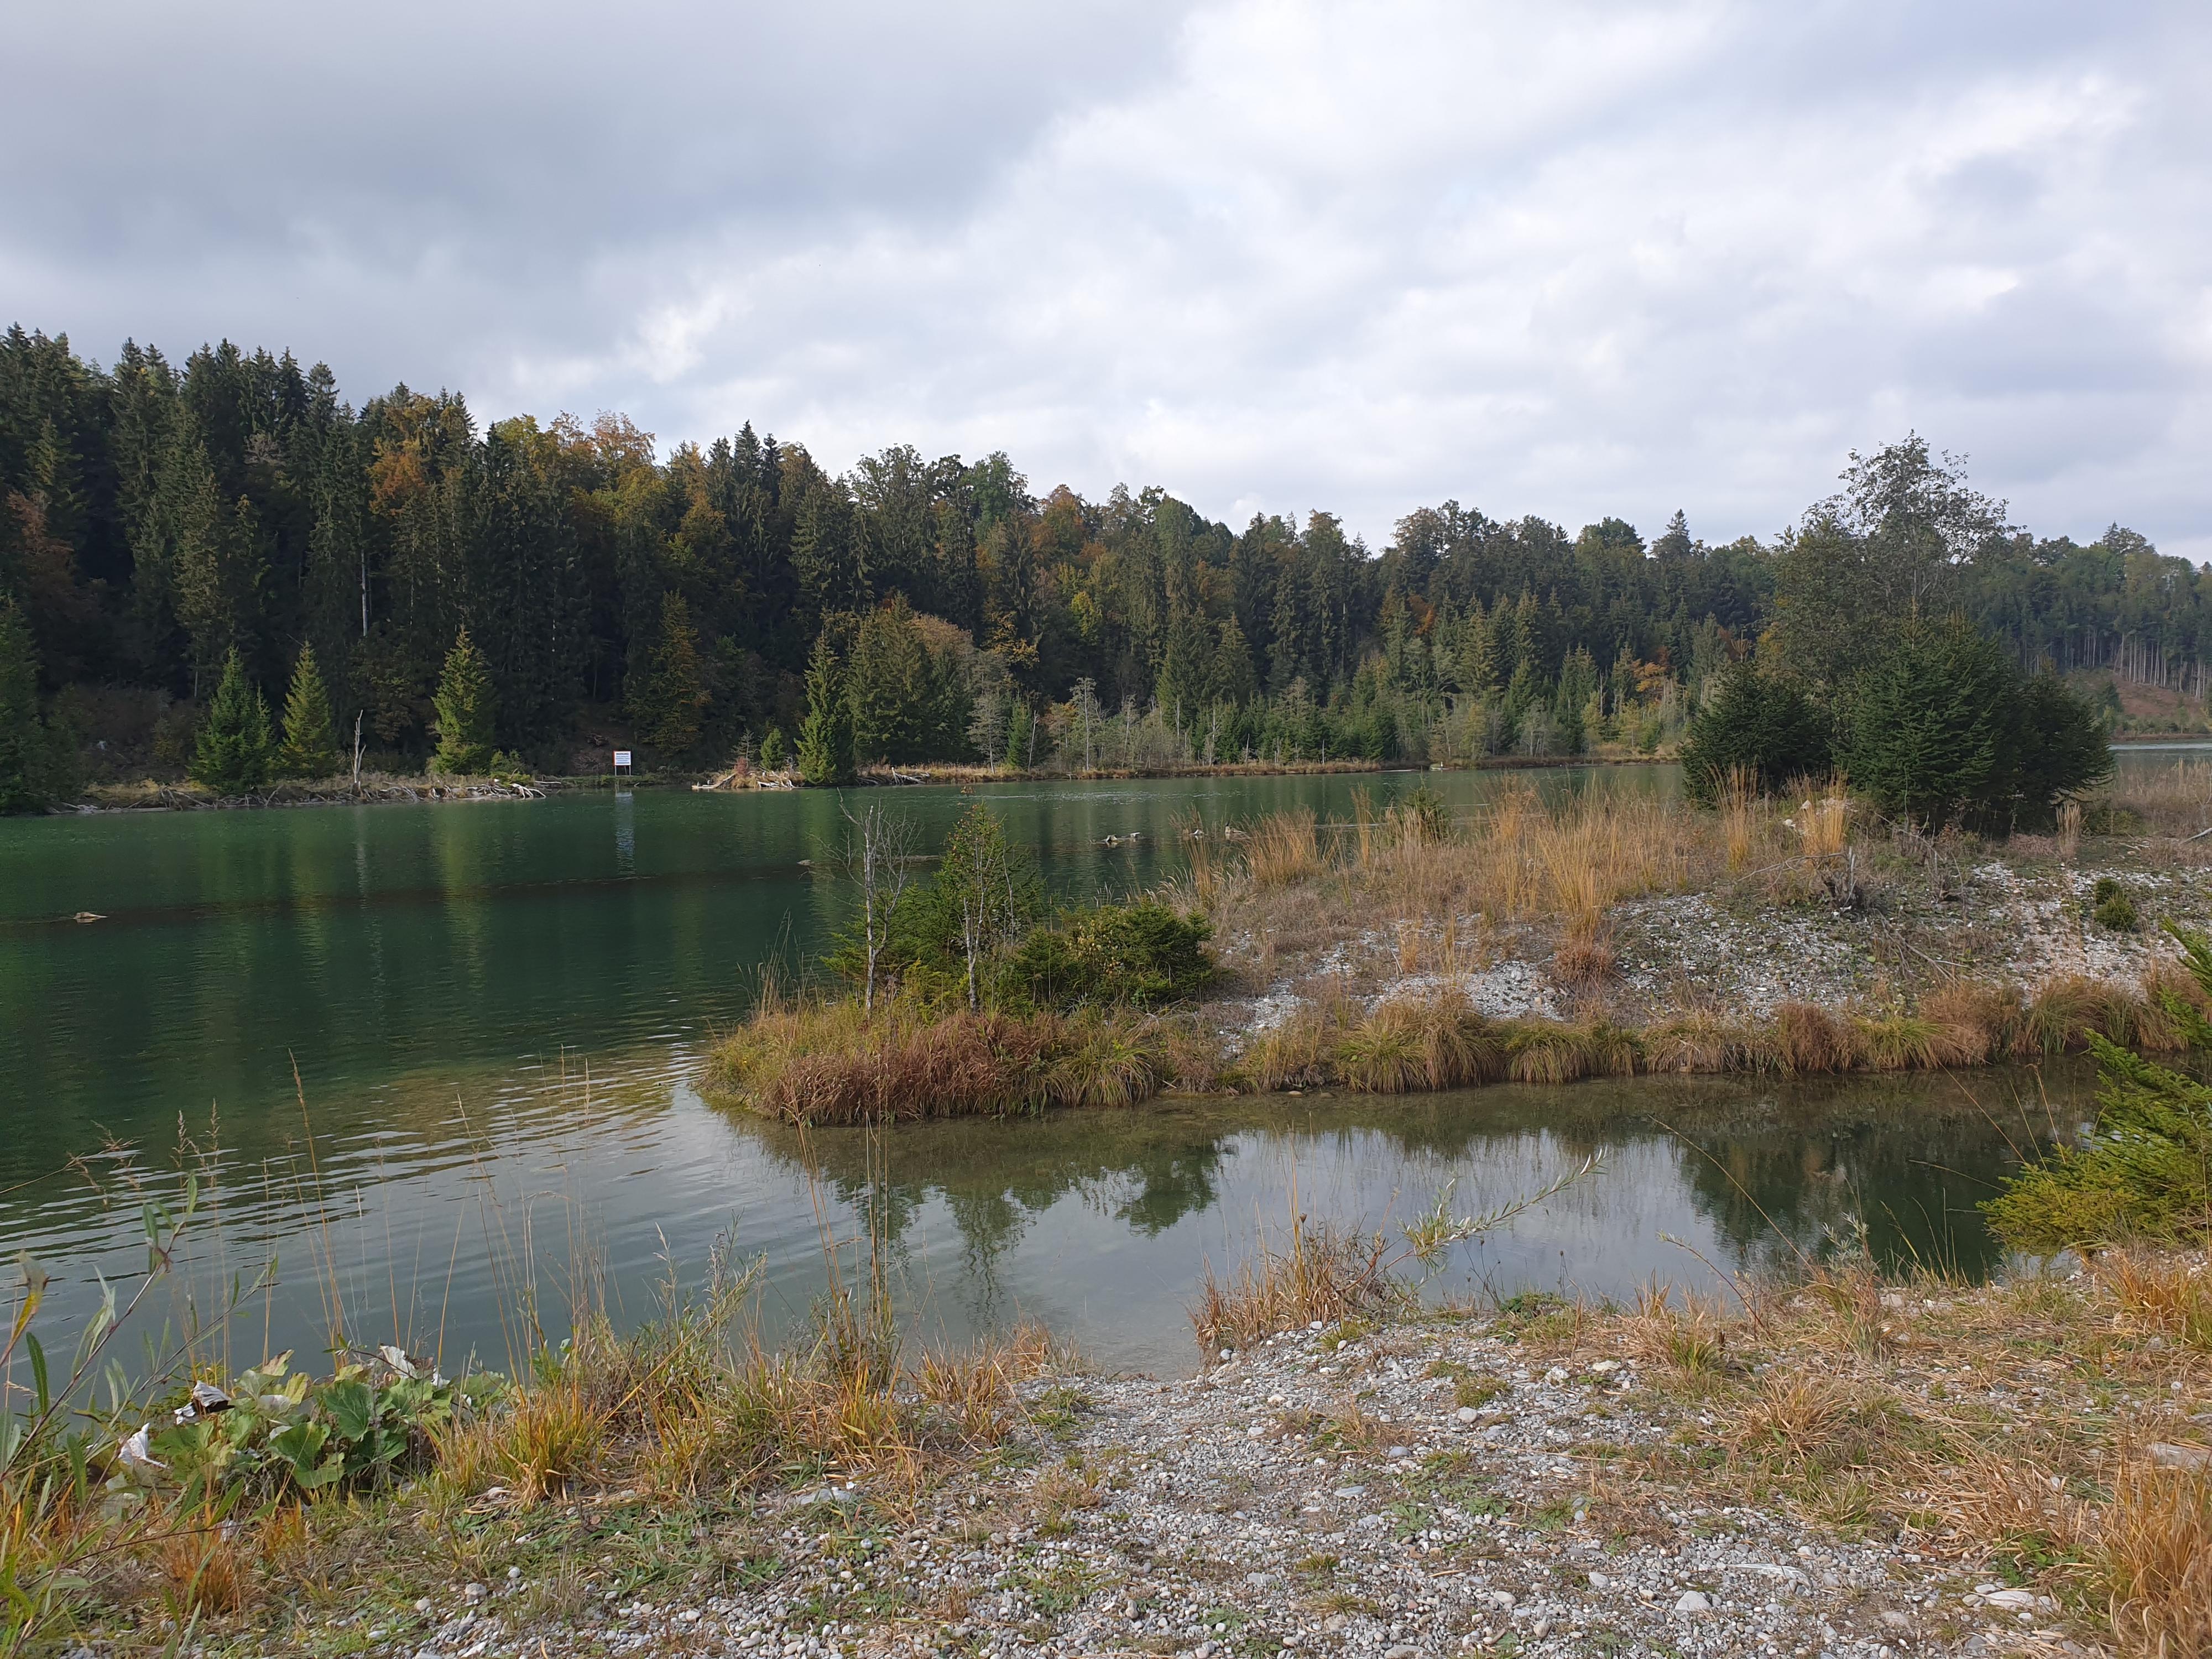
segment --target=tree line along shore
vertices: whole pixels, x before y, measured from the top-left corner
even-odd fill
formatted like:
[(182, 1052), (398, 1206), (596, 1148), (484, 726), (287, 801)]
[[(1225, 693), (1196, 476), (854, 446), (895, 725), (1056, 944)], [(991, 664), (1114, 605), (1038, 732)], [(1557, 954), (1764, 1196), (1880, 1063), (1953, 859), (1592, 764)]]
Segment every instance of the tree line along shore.
[[(1669, 752), (1734, 671), (1753, 662), (1801, 688), (1844, 738), (1843, 683), (1905, 619), (1963, 620), (2023, 677), (2063, 679), (2119, 731), (2203, 730), (2212, 593), (2203, 573), (2115, 525), (2088, 546), (2022, 530), (1917, 435), (1848, 461), (1838, 488), (1772, 538), (1707, 544), (1677, 515), (1654, 538), (1612, 516), (1573, 532), (1533, 517), (1497, 519), (1454, 501), (1407, 512), (1378, 552), (1325, 511), (1219, 524), (1162, 489), (1036, 493), (1004, 453), (972, 462), (894, 447), (832, 475), (799, 446), (753, 432), (666, 453), (622, 417), (477, 420), (459, 398), (399, 388), (352, 406), (324, 368), (222, 343), (173, 363), (133, 343), (105, 367), (20, 325), (0, 338), (0, 800), (73, 799), (85, 782), (238, 781), (201, 751), (233, 674), (271, 711), (271, 776), (329, 757), (402, 778), (454, 763), (447, 688), (458, 649), (483, 695), (459, 746), (538, 775), (574, 774), (596, 733), (665, 772), (793, 768), (817, 781), (879, 763), (995, 763), (1030, 770), (1137, 771), (1233, 761), (1449, 763), (1484, 756)], [(332, 727), (282, 750), (294, 696), (318, 686)]]

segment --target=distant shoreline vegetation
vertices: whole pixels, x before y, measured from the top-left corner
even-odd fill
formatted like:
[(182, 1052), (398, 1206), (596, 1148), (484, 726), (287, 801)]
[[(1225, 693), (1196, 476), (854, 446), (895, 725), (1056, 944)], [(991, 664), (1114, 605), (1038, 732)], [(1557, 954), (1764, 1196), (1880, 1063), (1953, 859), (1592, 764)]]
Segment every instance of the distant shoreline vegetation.
[(355, 408), (325, 368), (222, 343), (172, 362), (132, 343), (107, 367), (18, 325), (0, 338), (0, 810), (76, 798), (87, 786), (199, 777), (222, 793), (252, 793), (258, 700), (270, 777), (346, 770), (567, 775), (597, 770), (617, 746), (659, 773), (767, 769), (836, 783), (872, 765), (994, 762), (1026, 772), (1149, 772), (1234, 762), (1453, 764), (1486, 757), (1669, 753), (1732, 669), (1753, 662), (1816, 687), (1897, 618), (1963, 619), (2026, 676), (2070, 677), (2110, 725), (2129, 731), (2204, 731), (2212, 578), (2116, 525), (2088, 547), (2023, 532), (1917, 435), (1850, 462), (1840, 489), (1771, 541), (1700, 542), (1678, 512), (1654, 540), (1616, 516), (1570, 532), (1532, 516), (1499, 520), (1453, 501), (1408, 512), (1378, 553), (1325, 511), (1221, 524), (1158, 489), (1036, 492), (1004, 452), (972, 462), (894, 446), (832, 476), (802, 447), (753, 431), (666, 453), (621, 415), (478, 422), (459, 398), (397, 387)]

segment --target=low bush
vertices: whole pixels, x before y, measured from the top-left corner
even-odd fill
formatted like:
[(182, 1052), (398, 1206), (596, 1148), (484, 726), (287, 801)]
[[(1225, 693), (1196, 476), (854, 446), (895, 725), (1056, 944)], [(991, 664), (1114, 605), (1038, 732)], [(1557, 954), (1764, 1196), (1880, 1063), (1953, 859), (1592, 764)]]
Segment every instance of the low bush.
[(2212, 1088), (2154, 1064), (2099, 1036), (2090, 1036), (2102, 1077), (2098, 1121), (2083, 1146), (2061, 1148), (2014, 1177), (2002, 1193), (1982, 1205), (1998, 1236), (2020, 1249), (2094, 1248), (2135, 1238), (2161, 1241), (2202, 1240), (2212, 1232)]
[(2137, 910), (2131, 898), (2116, 878), (2108, 876), (2097, 878), (2092, 897), (2092, 919), (2100, 926), (2114, 932), (2132, 933), (2138, 930), (2140, 924)]
[(1200, 915), (1187, 915), (1156, 901), (1145, 900), (1077, 911), (1028, 933), (1006, 959), (997, 975), (1000, 1000), (1009, 1006), (1063, 1012), (1085, 1006), (1152, 1006), (1194, 994), (1211, 982), (1216, 969), (1205, 947), (1212, 934), (1212, 924)]

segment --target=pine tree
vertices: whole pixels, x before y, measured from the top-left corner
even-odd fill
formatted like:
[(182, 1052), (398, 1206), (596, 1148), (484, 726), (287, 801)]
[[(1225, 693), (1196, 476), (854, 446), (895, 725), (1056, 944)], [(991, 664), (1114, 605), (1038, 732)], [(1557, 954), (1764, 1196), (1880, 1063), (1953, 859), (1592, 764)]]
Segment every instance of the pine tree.
[(432, 763), (432, 771), (459, 775), (482, 775), (492, 767), (494, 753), (495, 702), (488, 666), (464, 627), (446, 657), (434, 702), (438, 745)]
[(270, 735), (268, 709), (260, 692), (250, 684), (240, 653), (234, 646), (225, 659), (222, 680), (200, 727), (191, 775), (194, 780), (222, 794), (240, 793), (258, 787), (267, 781), (270, 759)]
[(35, 648), (29, 629), (13, 600), (0, 604), (0, 814), (36, 811), (46, 802), (45, 769), (47, 739), (40, 709)]
[(805, 677), (808, 708), (799, 731), (797, 750), (798, 767), (804, 782), (819, 787), (851, 781), (854, 774), (853, 717), (842, 665), (828, 639), (817, 638)]
[(283, 735), (275, 769), (278, 775), (319, 778), (335, 775), (340, 765), (331, 703), (311, 646), (302, 646), (288, 693), (283, 722)]

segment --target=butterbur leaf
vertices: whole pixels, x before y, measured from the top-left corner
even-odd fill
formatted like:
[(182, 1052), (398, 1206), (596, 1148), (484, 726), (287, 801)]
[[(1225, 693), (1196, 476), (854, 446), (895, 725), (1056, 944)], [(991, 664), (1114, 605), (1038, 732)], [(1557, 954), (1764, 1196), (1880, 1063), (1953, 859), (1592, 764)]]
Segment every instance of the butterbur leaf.
[(355, 1379), (330, 1382), (322, 1391), (319, 1401), (338, 1434), (344, 1439), (356, 1441), (364, 1438), (374, 1427), (378, 1415), (375, 1392), (366, 1383)]
[(328, 1483), (319, 1478), (318, 1461), (331, 1434), (327, 1425), (308, 1419), (287, 1425), (269, 1437), (268, 1449), (273, 1455), (283, 1460), (295, 1481), (305, 1487)]

